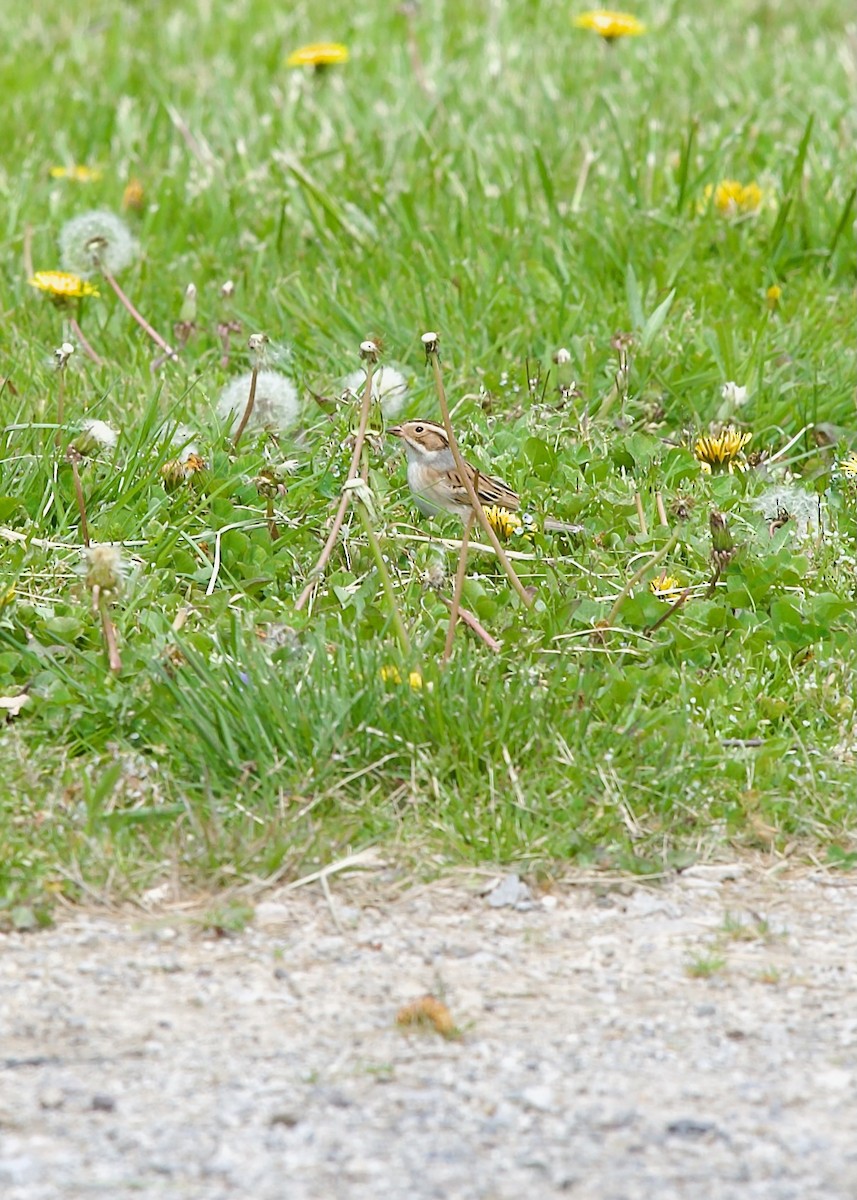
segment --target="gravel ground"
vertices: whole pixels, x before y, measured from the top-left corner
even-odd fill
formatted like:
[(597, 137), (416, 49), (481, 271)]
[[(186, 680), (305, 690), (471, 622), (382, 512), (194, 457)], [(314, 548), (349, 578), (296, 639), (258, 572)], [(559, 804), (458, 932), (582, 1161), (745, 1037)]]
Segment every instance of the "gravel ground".
[[(74, 915), (46, 933), (0, 935), (0, 1195), (5, 1200), (82, 1200), (89, 1197), (215, 1200), (406, 1200), (511, 1200), (565, 1196), (614, 1200), (732, 1197), (748, 1200), (855, 1200), (857, 1187), (857, 891), (848, 878), (766, 876), (748, 867), (699, 866), (658, 888), (571, 880), (534, 899), (512, 878), (486, 898), (468, 878), (400, 893), (384, 884), (331, 879), (332, 898), (311, 886), (268, 895), (243, 933), (219, 938), (181, 907), (156, 914)], [(463, 1035), (459, 1040), (395, 1026), (398, 1008), (429, 992), (444, 999)]]

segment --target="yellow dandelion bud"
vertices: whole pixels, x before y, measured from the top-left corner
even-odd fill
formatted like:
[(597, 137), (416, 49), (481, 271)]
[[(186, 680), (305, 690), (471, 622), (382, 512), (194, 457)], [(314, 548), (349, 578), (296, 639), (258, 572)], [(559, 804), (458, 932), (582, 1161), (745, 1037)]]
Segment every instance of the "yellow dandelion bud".
[(775, 311), (779, 306), (782, 294), (782, 288), (777, 285), (771, 285), (766, 292), (766, 300), (767, 306), (771, 311)]
[(645, 32), (645, 25), (631, 14), (609, 10), (593, 10), (575, 16), (573, 23), (577, 27), (597, 33), (606, 41), (611, 42), (616, 39), (628, 36), (639, 36)]
[(398, 669), (395, 665), (386, 665), (381, 667), (380, 672), (380, 677), (383, 682), (387, 683), (402, 684), (401, 675)]
[(346, 46), (340, 43), (312, 43), (299, 48), (292, 52), (286, 60), (286, 66), (291, 67), (299, 67), (304, 66), (317, 68), (323, 68), (333, 65), (346, 63), (349, 59), (349, 52)]
[(412, 670), (408, 676), (408, 681), (412, 690), (420, 690), (423, 686), (423, 679), (421, 673), (417, 670)]

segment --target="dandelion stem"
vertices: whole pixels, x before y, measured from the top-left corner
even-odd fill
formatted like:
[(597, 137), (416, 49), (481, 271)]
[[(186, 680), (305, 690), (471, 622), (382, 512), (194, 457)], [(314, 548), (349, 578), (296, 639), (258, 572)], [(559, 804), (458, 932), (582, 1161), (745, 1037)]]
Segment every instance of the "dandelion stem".
[(99, 263), (99, 269), (103, 277), (132, 317), (156, 344), (163, 350), (167, 358), (178, 359), (177, 353), (157, 332), (146, 320), (125, 293), (114, 277), (103, 264)]
[(57, 450), (61, 448), (64, 416), (65, 398), (65, 369), (64, 365), (59, 371), (57, 399), (57, 427), (55, 435), (55, 445)]
[(669, 523), (664, 504), (663, 498), (661, 492), (656, 492), (655, 494), (656, 506), (660, 525), (669, 528)]
[(622, 606), (636, 584), (652, 569), (656, 567), (665, 560), (678, 541), (678, 534), (673, 534), (669, 540), (653, 558), (647, 559), (635, 573), (628, 580), (616, 599), (607, 617), (603, 622), (599, 622), (600, 626), (611, 627), (615, 624)]
[(27, 279), (31, 279), (34, 274), (32, 253), (33, 231), (32, 224), (28, 223), (24, 226), (22, 252), (25, 275)]
[(100, 615), (105, 643), (107, 649), (109, 668), (114, 674), (122, 671), (122, 664), (117, 645), (115, 628), (108, 611), (108, 603), (103, 591), (99, 589), (97, 602)]
[(79, 343), (84, 353), (96, 366), (103, 366), (103, 361), (93, 348), (83, 333), (78, 321), (75, 317), (69, 317), (69, 326), (74, 336)]
[(650, 636), (654, 633), (687, 601), (691, 594), (691, 589), (685, 588), (681, 593), (678, 598), (657, 621), (645, 628), (644, 632)]
[(571, 212), (576, 213), (580, 211), (583, 195), (586, 185), (591, 167), (597, 159), (597, 154), (587, 147), (584, 153), (579, 172), (571, 204)]
[(317, 561), (311, 572), (308, 582), (296, 603), (296, 610), (300, 611), (306, 604), (331, 556), (343, 524), (349, 500), (348, 483), (357, 476), (370, 413), (373, 371), (371, 359), (366, 362), (367, 378), (362, 400), (360, 419), (350, 466), (333, 524), (327, 540)]
[(445, 430), (460, 478), (464, 484), (476, 519), (488, 538), (510, 582), (527, 608), (532, 606), (533, 598), (521, 582), (488, 519), (478, 498), (469, 473), (464, 463), (452, 429), (448, 406), (441, 372), (438, 352), (436, 345), (427, 347), (427, 354), (432, 366), (435, 384)]
[(391, 578), (366, 506), (358, 499), (357, 507), (359, 516), (364, 528), (381, 580), (387, 604), (403, 654), (410, 656), (411, 652), (410, 639), (397, 603)]
[(274, 503), (273, 498), (269, 496), (266, 499), (266, 514), (269, 532), (272, 542), (276, 542), (279, 538), (279, 529), (275, 518)]
[(74, 487), (80, 518), (81, 534), (84, 545), (88, 548), (91, 544), (89, 535), (84, 495), (79, 470), (80, 454), (70, 446), (66, 455), (71, 467)]
[[(500, 653), (501, 645), (484, 627), (475, 616), (475, 615), (465, 608), (459, 607), (458, 618), (471, 629), (485, 644), (491, 650), (496, 653)], [(441, 601), (451, 610), (453, 601), (447, 597), (441, 596)]]
[(455, 578), (453, 595), (444, 649), (441, 663), (447, 662), (452, 652), (455, 629), (457, 624), (466, 571), (468, 544), (475, 514), (471, 511), (467, 516), (461, 543), (458, 565)]
[(635, 490), (634, 497), (634, 501), (641, 533), (644, 538), (648, 536), (647, 524), (642, 504), (640, 493)]
[(233, 437), (233, 447), (237, 450), (241, 438), (251, 417), (255, 405), (258, 371), (258, 363), (253, 363), (249, 393), (245, 408), (237, 428)]

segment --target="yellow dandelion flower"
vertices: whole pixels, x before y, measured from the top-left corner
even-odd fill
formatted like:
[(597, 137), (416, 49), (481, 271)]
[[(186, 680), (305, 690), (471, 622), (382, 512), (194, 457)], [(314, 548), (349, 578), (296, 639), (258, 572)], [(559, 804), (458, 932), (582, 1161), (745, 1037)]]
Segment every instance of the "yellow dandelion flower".
[(677, 597), (683, 590), (683, 585), (677, 578), (670, 575), (665, 571), (650, 581), (650, 589), (655, 596), (661, 599), (669, 599)]
[[(402, 676), (397, 666), (393, 664), (388, 664), (380, 668), (380, 677), (383, 682), (398, 685), (402, 685)], [(420, 671), (415, 669), (409, 672), (407, 679), (408, 684), (414, 691), (422, 689), (424, 685), (423, 677)]]
[(782, 288), (777, 285), (771, 285), (766, 292), (766, 300), (767, 306), (772, 312), (778, 308), (782, 294)]
[(739, 181), (725, 178), (716, 185), (708, 184), (704, 190), (703, 210), (711, 201), (720, 215), (726, 218), (736, 218), (756, 215), (760, 209), (764, 195), (762, 189), (754, 182), (745, 185)]
[(98, 296), (99, 292), (96, 287), (72, 273), (56, 271), (37, 271), (29, 281), (30, 285), (59, 299), (76, 299), (87, 296)]
[(595, 32), (608, 42), (627, 36), (638, 36), (644, 33), (646, 28), (644, 24), (631, 14), (609, 10), (591, 10), (574, 17), (574, 26)]
[(521, 529), (523, 524), (520, 518), (514, 513), (495, 504), (494, 506), (483, 506), (483, 510), (492, 528), (501, 540), (509, 540), (517, 531)]
[(752, 432), (740, 432), (732, 426), (728, 426), (718, 435), (701, 435), (695, 441), (693, 451), (695, 457), (709, 473), (733, 472), (739, 456), (752, 438)]
[(71, 166), (55, 166), (50, 169), (50, 177), (57, 179), (66, 179), (76, 182), (86, 183), (99, 181), (102, 177), (103, 173), (100, 169), (83, 165), (73, 165)]
[(349, 52), (346, 46), (340, 43), (327, 42), (329, 43), (312, 43), (299, 48), (292, 52), (286, 60), (286, 66), (291, 67), (299, 67), (303, 66), (321, 68), (333, 65), (346, 63), (349, 59)]
[(840, 472), (849, 479), (853, 479), (857, 478), (857, 452), (852, 452), (843, 459), (839, 461), (838, 466)]

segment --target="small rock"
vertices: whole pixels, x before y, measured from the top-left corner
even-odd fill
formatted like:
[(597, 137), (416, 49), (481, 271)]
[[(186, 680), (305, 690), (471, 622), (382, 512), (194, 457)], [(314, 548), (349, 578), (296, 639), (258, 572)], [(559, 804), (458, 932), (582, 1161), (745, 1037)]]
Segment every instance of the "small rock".
[(553, 1091), (550, 1087), (542, 1085), (535, 1085), (523, 1089), (520, 1094), (522, 1100), (527, 1107), (542, 1112), (551, 1112), (555, 1106), (555, 1096)]
[(667, 1133), (674, 1136), (689, 1138), (701, 1138), (716, 1133), (718, 1129), (714, 1123), (690, 1118), (686, 1118), (670, 1122), (667, 1126)]
[(64, 1106), (65, 1098), (63, 1092), (58, 1088), (47, 1088), (39, 1095), (39, 1103), (41, 1108), (46, 1111), (52, 1111), (60, 1109)]
[(299, 1123), (300, 1118), (297, 1114), (287, 1111), (279, 1111), (272, 1114), (269, 1118), (268, 1123), (270, 1127), (282, 1126), (289, 1128), (295, 1127)]
[(493, 908), (508, 907), (516, 907), (521, 904), (532, 901), (532, 895), (527, 885), (515, 874), (509, 874), (497, 883), (487, 894), (488, 905)]
[(106, 1093), (95, 1093), (92, 1097), (90, 1104), (91, 1111), (112, 1112), (116, 1109), (116, 1102), (113, 1096)]

